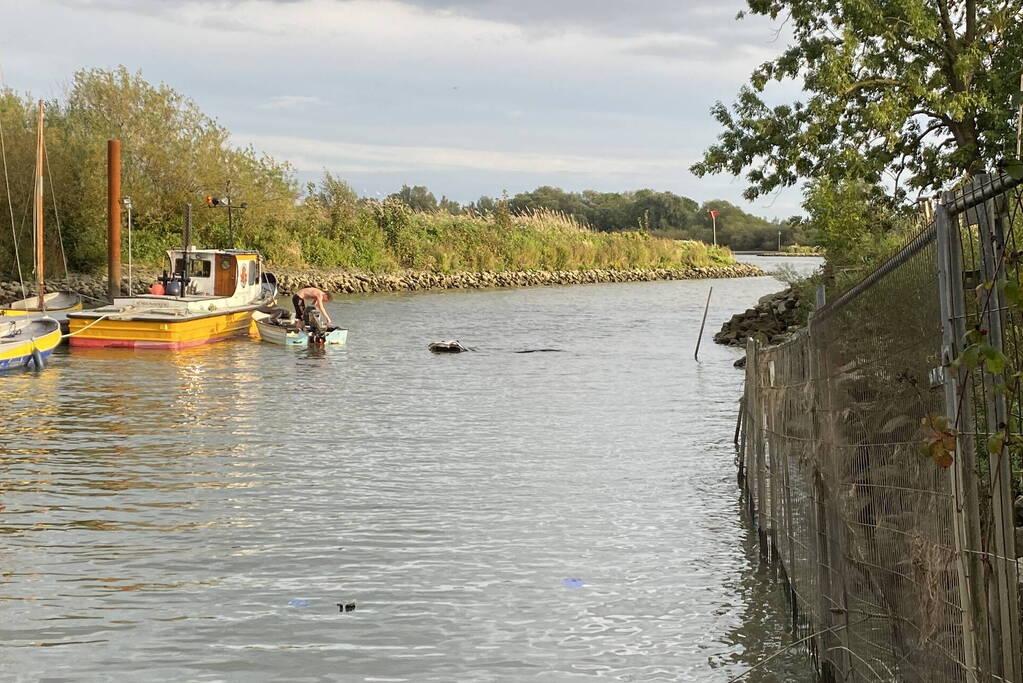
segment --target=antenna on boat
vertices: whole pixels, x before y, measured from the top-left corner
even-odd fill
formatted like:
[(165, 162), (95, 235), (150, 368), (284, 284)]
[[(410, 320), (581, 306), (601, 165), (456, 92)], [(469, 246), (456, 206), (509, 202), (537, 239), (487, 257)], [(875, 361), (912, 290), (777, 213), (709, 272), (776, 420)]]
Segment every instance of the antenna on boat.
[(208, 208), (226, 208), (228, 216), (228, 230), (229, 248), (233, 249), (235, 245), (233, 226), (233, 210), (243, 210), (247, 208), (247, 202), (240, 202), (236, 207), (231, 192), (231, 183), (228, 179), (226, 182), (226, 195), (223, 197), (215, 197), (210, 194), (205, 195), (205, 202)]
[(111, 301), (121, 295), (121, 214), (120, 208), (121, 196), (121, 157), (120, 140), (110, 139), (108, 143), (108, 291)]
[(121, 203), (127, 212), (128, 249), (128, 288), (127, 295), (133, 296), (132, 275), (133, 254), (132, 247), (132, 230), (131, 219), (132, 205), (130, 197), (122, 197)]
[(181, 279), (181, 296), (184, 297), (187, 291), (189, 266), (189, 259), (192, 215), (191, 214), (191, 203), (185, 205), (182, 264)]

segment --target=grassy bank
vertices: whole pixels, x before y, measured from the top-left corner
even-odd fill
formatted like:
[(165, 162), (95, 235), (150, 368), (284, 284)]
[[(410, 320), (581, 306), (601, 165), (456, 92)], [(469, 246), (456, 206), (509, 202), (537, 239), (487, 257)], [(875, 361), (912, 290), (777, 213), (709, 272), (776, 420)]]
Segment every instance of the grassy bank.
[(497, 211), (481, 216), (415, 212), (399, 201), (353, 202), (339, 212), (314, 200), (301, 206), (302, 217), (294, 228), (263, 236), (257, 234), (254, 245), (276, 264), (388, 272), (414, 269), (442, 273), (462, 272), (704, 267), (734, 263), (731, 251), (697, 242), (657, 238), (643, 232), (604, 233), (590, 230), (562, 214), (549, 211), (537, 211), (515, 216), (499, 205)]

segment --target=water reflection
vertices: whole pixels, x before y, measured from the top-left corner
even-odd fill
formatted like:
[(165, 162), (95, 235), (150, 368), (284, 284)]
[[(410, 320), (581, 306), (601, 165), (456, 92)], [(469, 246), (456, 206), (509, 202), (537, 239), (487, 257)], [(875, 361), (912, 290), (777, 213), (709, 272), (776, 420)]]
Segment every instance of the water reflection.
[[(177, 353), (98, 349), (59, 353), (46, 373), (5, 377), (6, 404), (0, 468), (0, 528), (6, 547), (0, 554), (0, 644), (6, 660), (27, 677), (135, 677), (144, 667), (148, 680), (275, 678), (424, 680), (569, 680), (597, 675), (616, 680), (726, 680), (788, 641), (779, 593), (751, 569), (748, 535), (738, 509), (730, 442), (741, 375), (730, 368), (736, 351), (704, 344), (699, 366), (688, 360), (709, 282), (667, 282), (525, 290), (337, 298), (330, 314), (352, 330), (348, 347), (293, 352), (243, 338)], [(716, 282), (708, 330), (779, 285), (765, 279)], [(797, 680), (802, 671), (793, 654), (765, 668), (760, 680)], [(433, 357), (425, 345), (456, 336), (479, 352)], [(512, 354), (529, 348), (560, 348), (562, 353)], [(338, 603), (357, 602), (358, 610), (339, 614)]]

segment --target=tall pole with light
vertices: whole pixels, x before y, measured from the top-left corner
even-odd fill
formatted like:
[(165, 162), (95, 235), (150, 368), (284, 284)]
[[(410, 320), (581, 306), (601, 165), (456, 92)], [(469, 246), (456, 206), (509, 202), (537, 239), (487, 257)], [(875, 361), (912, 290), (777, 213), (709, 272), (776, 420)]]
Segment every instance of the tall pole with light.
[(717, 246), (716, 233), (716, 218), (718, 214), (718, 210), (710, 210), (709, 213), (712, 219), (713, 243), (714, 246)]
[(127, 293), (130, 297), (133, 293), (132, 267), (133, 263), (132, 236), (132, 226), (131, 219), (132, 201), (130, 197), (122, 197), (121, 202), (127, 213), (128, 250), (128, 289)]
[[(231, 195), (231, 190), (230, 181), (226, 182), (226, 196), (222, 198), (210, 195), (206, 195), (205, 200), (208, 208), (226, 208), (228, 213), (228, 220), (229, 238), (232, 249), (234, 245), (233, 220), (233, 201)], [(241, 202), (237, 208), (241, 210), (247, 208), (247, 202)]]
[(229, 234), (229, 238), (232, 248), (234, 245), (234, 239), (233, 226), (232, 211), (231, 192), (230, 183), (229, 179), (226, 183), (226, 191)]

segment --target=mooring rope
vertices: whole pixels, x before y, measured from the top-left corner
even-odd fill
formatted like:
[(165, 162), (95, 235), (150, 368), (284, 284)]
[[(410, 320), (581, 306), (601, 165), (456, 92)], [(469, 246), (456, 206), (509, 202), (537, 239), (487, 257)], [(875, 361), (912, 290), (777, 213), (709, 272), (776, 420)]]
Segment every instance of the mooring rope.
[(62, 339), (71, 337), (85, 330), (107, 318), (115, 314), (114, 313), (110, 313), (102, 316), (93, 321), (87, 325), (76, 331), (61, 335)]

